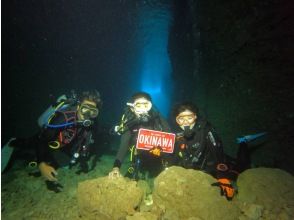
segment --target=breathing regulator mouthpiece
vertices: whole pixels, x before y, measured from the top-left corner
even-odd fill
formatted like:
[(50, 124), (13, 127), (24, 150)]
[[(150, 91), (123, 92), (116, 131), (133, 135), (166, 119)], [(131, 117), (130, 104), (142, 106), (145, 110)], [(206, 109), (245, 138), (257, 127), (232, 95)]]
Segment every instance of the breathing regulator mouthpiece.
[(77, 122), (81, 124), (85, 127), (88, 127), (92, 125), (93, 122), (91, 120), (87, 119), (86, 120), (80, 121)]
[(144, 114), (139, 115), (139, 120), (143, 122), (148, 122), (150, 117), (148, 114), (144, 113)]

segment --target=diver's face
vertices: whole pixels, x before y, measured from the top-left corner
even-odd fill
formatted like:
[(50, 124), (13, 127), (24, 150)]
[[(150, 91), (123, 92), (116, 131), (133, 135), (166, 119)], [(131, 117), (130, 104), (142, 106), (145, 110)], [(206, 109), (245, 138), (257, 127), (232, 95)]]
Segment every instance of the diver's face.
[(189, 126), (191, 128), (195, 125), (197, 118), (196, 114), (194, 112), (190, 112), (192, 111), (186, 109), (186, 110), (177, 115), (176, 120), (177, 124), (183, 129), (184, 127)]
[(97, 117), (99, 113), (99, 110), (97, 108), (97, 104), (95, 102), (88, 100), (84, 100), (78, 107), (77, 112), (78, 120), (83, 120), (81, 121), (88, 119), (93, 119)]
[(137, 116), (144, 114), (148, 114), (148, 113), (152, 107), (152, 103), (148, 100), (147, 99), (142, 97), (143, 98), (139, 98), (135, 100), (133, 104), (133, 108), (132, 109)]

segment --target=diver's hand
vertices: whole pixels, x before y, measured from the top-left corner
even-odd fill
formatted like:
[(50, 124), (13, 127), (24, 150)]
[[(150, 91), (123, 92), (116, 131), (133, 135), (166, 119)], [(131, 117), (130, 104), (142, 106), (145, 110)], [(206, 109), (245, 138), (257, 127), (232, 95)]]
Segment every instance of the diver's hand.
[(155, 147), (149, 151), (152, 155), (159, 157), (161, 155), (161, 151), (162, 151), (160, 147)]
[(114, 167), (113, 169), (109, 174), (109, 178), (111, 179), (115, 179), (120, 177), (123, 175), (121, 175), (118, 167)]
[(220, 185), (221, 194), (227, 196), (225, 197), (229, 200), (233, 200), (231, 199), (233, 198), (235, 194), (235, 190), (229, 179), (225, 178), (220, 178), (222, 179), (218, 179), (219, 187)]
[(53, 181), (58, 181), (56, 177), (58, 173), (57, 172), (53, 167), (49, 165), (44, 162), (41, 162), (39, 165), (39, 169), (42, 175), (46, 180)]
[(237, 192), (233, 186), (230, 180), (226, 178), (221, 178), (217, 179), (217, 182), (212, 184), (212, 186), (219, 186), (220, 188), (221, 195), (227, 196), (225, 197), (229, 200), (232, 200), (236, 192)]

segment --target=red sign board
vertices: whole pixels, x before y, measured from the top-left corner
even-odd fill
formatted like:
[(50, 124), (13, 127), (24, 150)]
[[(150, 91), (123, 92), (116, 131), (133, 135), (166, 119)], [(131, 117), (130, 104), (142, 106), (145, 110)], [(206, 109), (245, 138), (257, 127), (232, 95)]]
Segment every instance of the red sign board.
[(173, 153), (174, 149), (175, 139), (175, 134), (152, 130), (140, 128), (138, 134), (136, 147), (137, 149), (146, 150), (150, 150), (154, 148), (158, 147), (163, 151), (161, 152), (169, 153)]

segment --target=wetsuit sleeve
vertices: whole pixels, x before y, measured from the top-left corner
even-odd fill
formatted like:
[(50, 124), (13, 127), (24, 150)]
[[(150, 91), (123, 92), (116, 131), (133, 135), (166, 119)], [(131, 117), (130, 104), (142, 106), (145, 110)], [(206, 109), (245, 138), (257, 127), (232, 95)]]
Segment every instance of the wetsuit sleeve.
[[(44, 128), (41, 132), (40, 131), (39, 140), (36, 147), (37, 162), (39, 163), (42, 162), (50, 162), (52, 161), (52, 157), (48, 143), (51, 141), (56, 141), (59, 131), (59, 129), (49, 128)], [(61, 123), (61, 122), (63, 119), (64, 118), (60, 115), (58, 114), (54, 116), (50, 122), (50, 124), (56, 124)]]
[(223, 164), (224, 164), (224, 155), (223, 146), (221, 140), (216, 133), (214, 129), (210, 126), (208, 126), (206, 136), (207, 143), (206, 141), (206, 146), (210, 155), (209, 159), (207, 162), (208, 165), (209, 163), (208, 172), (210, 173), (214, 176), (219, 177), (219, 176), (224, 174), (224, 172), (217, 169), (218, 165)]
[(184, 141), (183, 133), (178, 133), (174, 132), (172, 133), (176, 133), (175, 143), (174, 148), (174, 152), (172, 154), (168, 155), (168, 162), (169, 166), (175, 165), (176, 166), (182, 166), (181, 162), (180, 151), (180, 146), (183, 144), (185, 144), (185, 139)]
[(117, 167), (120, 168), (124, 158), (128, 151), (131, 138), (131, 132), (128, 130), (121, 135), (121, 137), (119, 149), (117, 153), (115, 162), (114, 163), (113, 167)]
[(49, 149), (48, 143), (51, 141), (55, 141), (57, 136), (57, 132), (55, 130), (51, 129), (45, 129), (44, 132), (43, 130), (39, 136), (39, 140), (36, 147), (37, 162), (39, 163), (42, 162), (51, 162), (52, 158), (51, 157), (50, 147)]

